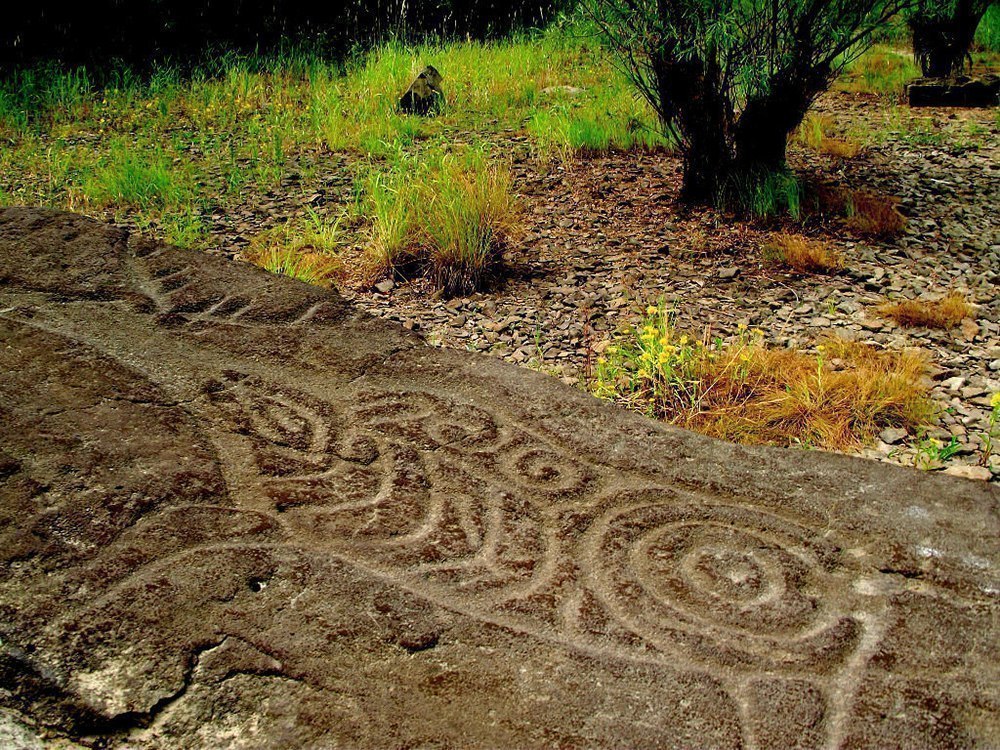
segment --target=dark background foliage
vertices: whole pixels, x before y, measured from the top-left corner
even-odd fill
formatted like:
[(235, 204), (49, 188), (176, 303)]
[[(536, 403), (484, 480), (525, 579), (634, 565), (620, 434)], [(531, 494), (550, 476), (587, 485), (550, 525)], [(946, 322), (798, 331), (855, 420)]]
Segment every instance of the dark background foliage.
[(56, 60), (64, 64), (103, 64), (113, 59), (138, 66), (155, 60), (191, 58), (207, 50), (271, 51), (280, 44), (317, 43), (332, 54), (344, 53), (356, 45), (370, 43), (392, 34), (410, 39), (430, 36), (488, 38), (545, 22), (570, 3), (563, 0), (313, 0), (76, 0), (21, 0), (6, 6), (0, 26), (0, 67)]

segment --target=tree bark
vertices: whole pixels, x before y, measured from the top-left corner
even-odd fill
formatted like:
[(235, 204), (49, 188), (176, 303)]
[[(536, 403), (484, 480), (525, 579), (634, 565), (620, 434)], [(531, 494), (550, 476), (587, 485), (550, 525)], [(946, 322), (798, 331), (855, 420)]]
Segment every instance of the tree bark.
[(672, 58), (659, 60), (656, 66), (657, 84), (660, 90), (660, 99), (672, 108), (660, 114), (665, 121), (674, 121), (679, 132), (684, 160), (682, 198), (694, 202), (710, 202), (718, 196), (732, 169), (732, 152), (729, 140), (732, 117), (728, 102), (722, 90), (721, 71), (712, 60), (688, 60), (680, 62)]
[(806, 79), (795, 79), (775, 82), (767, 94), (748, 101), (735, 126), (734, 139), (735, 158), (734, 169), (741, 177), (748, 178), (758, 177), (786, 170), (787, 137), (799, 126), (817, 94), (826, 87), (826, 77), (819, 70)]

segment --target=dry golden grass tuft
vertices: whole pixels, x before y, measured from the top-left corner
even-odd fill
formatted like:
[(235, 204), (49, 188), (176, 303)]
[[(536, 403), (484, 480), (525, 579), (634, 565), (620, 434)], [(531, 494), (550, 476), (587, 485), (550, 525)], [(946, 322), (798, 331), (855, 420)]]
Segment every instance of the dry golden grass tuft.
[(872, 191), (855, 189), (833, 185), (821, 184), (808, 186), (807, 203), (824, 214), (844, 216), (847, 227), (863, 236), (884, 239), (892, 239), (901, 235), (907, 226), (907, 219), (899, 210), (899, 199)]
[(863, 190), (852, 190), (848, 196), (846, 210), (848, 227), (863, 235), (888, 239), (898, 237), (907, 227), (907, 219), (898, 209), (898, 199)]
[(824, 241), (811, 239), (799, 235), (784, 233), (775, 233), (763, 249), (764, 259), (785, 265), (799, 273), (831, 273), (844, 268), (844, 259), (842, 254), (832, 249)]
[(668, 422), (712, 436), (747, 444), (806, 445), (842, 451), (871, 441), (885, 427), (902, 427), (914, 432), (932, 421), (935, 409), (928, 396), (925, 358), (916, 351), (893, 352), (835, 338), (824, 341), (814, 353), (766, 347), (760, 333), (744, 332), (735, 342), (692, 341), (674, 331), (670, 317), (661, 307), (651, 309), (641, 328), (619, 345), (609, 346), (599, 361), (591, 386), (597, 396), (613, 399)]
[(879, 313), (906, 327), (922, 327), (942, 329), (950, 329), (956, 327), (966, 318), (972, 317), (974, 310), (961, 294), (954, 292), (939, 299), (931, 300), (906, 300), (898, 302), (887, 302), (878, 308)]
[(850, 159), (856, 157), (862, 150), (862, 145), (850, 140), (827, 137), (820, 143), (819, 152), (832, 156), (845, 159)]
[(343, 264), (339, 259), (325, 254), (277, 246), (267, 246), (243, 254), (246, 260), (272, 273), (285, 275), (310, 284), (328, 287), (335, 279), (342, 278), (345, 272)]
[(830, 118), (822, 115), (810, 114), (795, 133), (795, 139), (808, 148), (819, 153), (846, 159), (855, 158), (862, 150), (862, 145), (853, 141), (828, 136), (827, 132), (832, 128), (832, 122)]
[(820, 345), (819, 357), (795, 351), (771, 349), (757, 344), (746, 351), (708, 361), (702, 380), (709, 384), (700, 410), (683, 421), (687, 426), (713, 436), (745, 443), (804, 444), (830, 449), (848, 449), (871, 441), (885, 426), (905, 427), (914, 432), (934, 416), (925, 381), (926, 360), (914, 352), (881, 351), (863, 344), (831, 339)]
[(248, 250), (243, 253), (244, 259), (272, 273), (286, 275), (311, 284), (326, 286), (336, 279), (343, 279), (346, 274), (345, 264), (339, 256), (341, 217), (329, 219), (311, 211), (305, 219), (285, 224), (259, 234), (252, 239)]

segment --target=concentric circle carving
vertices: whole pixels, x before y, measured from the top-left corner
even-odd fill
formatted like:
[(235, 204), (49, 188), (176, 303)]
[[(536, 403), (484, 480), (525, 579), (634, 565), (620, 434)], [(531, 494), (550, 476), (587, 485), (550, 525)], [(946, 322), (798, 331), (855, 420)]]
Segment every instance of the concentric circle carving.
[(806, 527), (759, 510), (663, 496), (660, 501), (620, 507), (606, 512), (589, 530), (584, 557), (589, 585), (615, 620), (654, 647), (685, 654), (701, 662), (777, 667), (815, 667), (840, 659), (852, 650), (860, 627), (847, 611), (836, 606), (843, 583), (833, 551)]

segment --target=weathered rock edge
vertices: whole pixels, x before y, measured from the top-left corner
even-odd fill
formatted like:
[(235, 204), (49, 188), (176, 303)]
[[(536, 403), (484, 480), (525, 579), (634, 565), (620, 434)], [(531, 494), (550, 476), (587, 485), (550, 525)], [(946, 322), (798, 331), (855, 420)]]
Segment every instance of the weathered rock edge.
[(659, 425), (614, 409), (549, 378), (481, 356), (430, 348), (413, 335), (358, 314), (337, 295), (212, 257), (144, 242), (84, 217), (35, 209), (2, 209), (0, 230), (0, 736), (110, 747), (634, 746), (639, 747), (985, 747), (1000, 743), (998, 671), (998, 491), (986, 485), (815, 452), (742, 448)]

